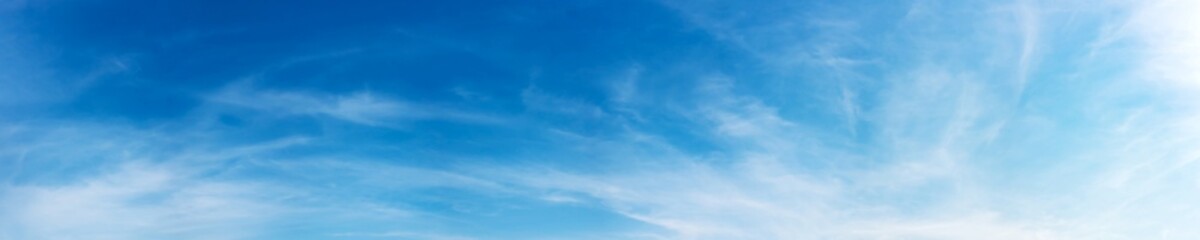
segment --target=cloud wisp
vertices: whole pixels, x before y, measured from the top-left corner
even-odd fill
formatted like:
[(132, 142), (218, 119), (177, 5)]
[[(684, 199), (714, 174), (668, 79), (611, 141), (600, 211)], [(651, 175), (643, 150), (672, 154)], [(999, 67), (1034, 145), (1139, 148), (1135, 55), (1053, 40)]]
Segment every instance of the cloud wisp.
[[(219, 19), (206, 19), (206, 10), (181, 10), (188, 21), (143, 25), (97, 21), (90, 10), (24, 2), (0, 3), (0, 19), (21, 19), (1, 24), (0, 50), (0, 75), (0, 102), (0, 143), (0, 239), (834, 239), (1187, 239), (1200, 234), (1191, 224), (1200, 220), (1200, 104), (1200, 44), (1195, 1), (1011, 1), (947, 2), (917, 0), (886, 3), (657, 1), (618, 6), (607, 3), (495, 3), (468, 9), (452, 3), (421, 3), (393, 14), (394, 6), (356, 7), (298, 3), (271, 17), (238, 15), (263, 7), (252, 3)], [(222, 74), (196, 74), (197, 80), (164, 80), (193, 68), (185, 65), (252, 50), (243, 66), (210, 66)], [(174, 28), (200, 33), (229, 27), (224, 17), (266, 25), (179, 42)], [(181, 103), (159, 105), (129, 89), (163, 93)], [(162, 3), (162, 9), (194, 9), (216, 3)], [(248, 80), (228, 80), (227, 76), (255, 76)], [(313, 55), (331, 48), (353, 50)], [(89, 56), (48, 54), (60, 50)]]
[(431, 106), (408, 102), (374, 94), (368, 91), (363, 91), (340, 95), (327, 95), (286, 91), (255, 90), (244, 83), (230, 85), (207, 99), (211, 102), (235, 107), (248, 108), (257, 111), (291, 115), (321, 116), (364, 125), (393, 128), (402, 128), (404, 123), (414, 121), (450, 121), (480, 124), (497, 124), (504, 121), (500, 118), (472, 112), (460, 111), (443, 107)]

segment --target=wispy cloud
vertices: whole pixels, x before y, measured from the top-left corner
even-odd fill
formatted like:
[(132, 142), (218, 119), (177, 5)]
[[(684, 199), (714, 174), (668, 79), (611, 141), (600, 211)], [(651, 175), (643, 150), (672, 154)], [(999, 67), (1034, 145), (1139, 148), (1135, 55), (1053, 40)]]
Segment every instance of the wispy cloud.
[(363, 91), (340, 95), (321, 94), (292, 91), (278, 91), (253, 89), (247, 82), (233, 84), (207, 98), (210, 102), (232, 106), (252, 109), (272, 114), (321, 116), (359, 124), (380, 127), (401, 128), (409, 121), (450, 121), (480, 124), (493, 124), (503, 122), (501, 118), (489, 115), (452, 109), (448, 107), (408, 102)]
[[(1039, 6), (1029, 2), (1019, 2), (1010, 15), (997, 15), (997, 19), (1014, 19), (1016, 47), (983, 52), (995, 56), (1013, 56), (1010, 65), (985, 65), (995, 69), (974, 69), (936, 59), (915, 66), (869, 97), (862, 111), (876, 141), (859, 156), (839, 156), (828, 150), (814, 158), (861, 159), (883, 158), (872, 167), (811, 174), (805, 170), (796, 149), (829, 149), (818, 141), (803, 144), (809, 136), (829, 136), (782, 116), (768, 102), (729, 91), (736, 82), (719, 78), (699, 87), (701, 100), (696, 112), (714, 133), (752, 144), (730, 148), (744, 151), (720, 163), (686, 160), (670, 167), (637, 169), (631, 172), (599, 174), (520, 170), (500, 175), (528, 188), (579, 193), (621, 214), (671, 231), (665, 238), (702, 239), (780, 239), (801, 238), (856, 239), (1128, 239), (1143, 235), (1174, 240), (1190, 232), (1160, 215), (1167, 209), (1145, 204), (1163, 203), (1189, 213), (1196, 209), (1174, 204), (1170, 197), (1190, 199), (1194, 194), (1167, 194), (1168, 189), (1195, 187), (1195, 176), (1180, 169), (1191, 169), (1196, 156), (1187, 150), (1196, 143), (1190, 132), (1193, 109), (1185, 108), (1175, 113), (1160, 112), (1152, 117), (1140, 113), (1136, 121), (1147, 124), (1135, 126), (1128, 121), (1088, 122), (1086, 126), (1059, 125), (1052, 131), (1097, 136), (1116, 128), (1125, 134), (1153, 134), (1139, 137), (1125, 136), (1084, 144), (1117, 144), (1125, 147), (1108, 151), (1064, 144), (1074, 152), (1066, 158), (996, 159), (982, 153), (996, 153), (1001, 147), (1033, 152), (1044, 148), (1023, 141), (1019, 134), (1043, 128), (1027, 119), (1046, 118), (1031, 110), (1019, 100), (1029, 86), (1043, 87), (1047, 84), (1029, 82), (1037, 73), (1044, 35)], [(1121, 190), (1136, 180), (1140, 190), (1111, 192), (1099, 186), (1046, 183), (1081, 196), (1062, 196), (1043, 202), (1033, 199), (1047, 196), (1035, 190), (1011, 189), (992, 178), (1024, 174), (1006, 171), (1028, 171), (1042, 182), (1066, 176), (1106, 179), (1109, 173), (1120, 175)], [(1096, 175), (1070, 170), (1081, 165), (1064, 163), (1079, 158), (1109, 167)], [(995, 166), (992, 160), (1020, 166), (1025, 161), (1049, 161), (1050, 168), (984, 169)], [(1088, 112), (1102, 117), (1128, 112), (1115, 102), (1098, 102), (1086, 107), (1117, 112)], [(1137, 211), (1153, 212), (1159, 227), (1130, 222)], [(1016, 81), (987, 75), (999, 69), (1013, 69)], [(1124, 89), (1139, 94), (1157, 94), (1153, 89)], [(1150, 154), (1132, 149), (1157, 149), (1165, 154)], [(995, 194), (1023, 192), (1029, 196), (1004, 196)], [(1109, 79), (1115, 88), (1125, 84), (1123, 80)], [(1161, 61), (1161, 55), (1145, 59), (1150, 62)], [(1112, 97), (1101, 91), (1094, 98)], [(1037, 95), (1038, 102), (1053, 96)], [(1141, 139), (1129, 143), (1119, 139)], [(1062, 209), (1073, 203), (1081, 206)]]
[(127, 239), (162, 238), (207, 239), (240, 239), (255, 237), (283, 209), (268, 203), (275, 191), (263, 185), (195, 179), (194, 174), (167, 166), (148, 164), (128, 163), (110, 172), (69, 184), (46, 186), (7, 186), (3, 190), (5, 232), (15, 239), (64, 238)]
[(1030, 71), (1036, 62), (1037, 57), (1035, 51), (1038, 47), (1039, 36), (1041, 31), (1040, 26), (1041, 25), (1037, 6), (1033, 6), (1034, 2), (1030, 1), (1020, 1), (1017, 5), (1017, 17), (1021, 32), (1021, 50), (1019, 59), (1017, 64), (1018, 68), (1017, 77), (1017, 92), (1019, 96), (1022, 93), (1031, 75)]
[(1193, 13), (1200, 8), (1200, 4), (1193, 1), (1184, 1), (1167, 0), (1163, 1), (1148, 1), (1137, 6), (1137, 10), (1124, 25), (1123, 29), (1128, 32), (1129, 36), (1142, 45), (1145, 59), (1142, 66), (1145, 76), (1152, 81), (1158, 80), (1193, 88), (1200, 86), (1200, 67), (1200, 37), (1200, 30), (1195, 30), (1194, 25), (1200, 21)]
[[(503, 193), (508, 191), (503, 185), (454, 172), (339, 159), (275, 159), (271, 155), (317, 144), (304, 137), (286, 137), (251, 143), (212, 140), (228, 137), (227, 133), (208, 129), (137, 129), (128, 127), (58, 121), (53, 126), (30, 124), (3, 136), (0, 153), (6, 160), (0, 188), (0, 220), (3, 237), (15, 239), (74, 238), (117, 239), (250, 239), (281, 235), (279, 228), (323, 226), (350, 219), (365, 225), (355, 229), (374, 231), (415, 228), (417, 222), (432, 222), (427, 218), (437, 216), (401, 203), (377, 199), (360, 189), (401, 193), (414, 193), (430, 189), (460, 189), (478, 193)], [(435, 231), (421, 230), (422, 234), (408, 237), (443, 236)], [(272, 173), (274, 178), (260, 178), (263, 173)], [(30, 137), (27, 133), (39, 133), (45, 136)], [(396, 226), (388, 222), (407, 224)]]
[(367, 233), (342, 233), (334, 234), (333, 237), (350, 238), (371, 238), (394, 239), (417, 239), (440, 240), (467, 240), (476, 239), (476, 238), (448, 235), (442, 235), (422, 233), (395, 231), (397, 232)]
[[(425, 98), (401, 96), (384, 89), (334, 92), (309, 86), (267, 88), (247, 79), (202, 94), (186, 116), (153, 121), (63, 116), (81, 106), (59, 106), (40, 118), (2, 117), (0, 136), (0, 239), (246, 239), (302, 237), (420, 239), (1185, 239), (1200, 235), (1194, 225), (1200, 218), (1200, 106), (1195, 93), (1200, 85), (1200, 31), (1194, 27), (1200, 5), (1190, 1), (1045, 2), (1017, 0), (988, 2), (917, 1), (865, 6), (849, 3), (661, 2), (681, 26), (662, 23), (705, 43), (699, 53), (723, 47), (711, 62), (677, 58), (636, 57), (571, 77), (593, 81), (565, 88), (550, 80), (485, 89), (493, 84), (446, 84)], [(438, 38), (417, 37), (420, 41), (469, 46), (468, 52), (526, 43), (470, 44), (466, 37), (432, 27)], [(277, 69), (314, 59), (367, 57), (372, 51), (351, 50), (284, 61)], [(0, 86), (36, 86), (18, 70), (0, 72)], [(95, 74), (125, 71), (134, 63), (105, 57)], [(287, 129), (293, 121), (348, 124), (349, 128)], [(546, 75), (564, 74), (576, 65), (545, 62)], [(243, 117), (267, 124), (211, 124), (225, 118)], [(21, 48), (12, 38), (0, 38), (0, 49)], [(17, 61), (24, 55), (0, 53), (0, 63)], [(0, 108), (25, 102), (0, 102)]]

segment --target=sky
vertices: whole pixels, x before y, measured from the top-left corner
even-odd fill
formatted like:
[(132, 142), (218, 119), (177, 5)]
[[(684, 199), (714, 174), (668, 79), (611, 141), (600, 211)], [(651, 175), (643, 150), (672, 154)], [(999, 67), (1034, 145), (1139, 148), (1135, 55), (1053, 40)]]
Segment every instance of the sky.
[(818, 239), (822, 240), (1063, 239), (1195, 239), (1200, 227), (1200, 79), (1200, 0), (967, 0), (829, 1), (601, 0), (463, 1), (0, 0), (0, 239), (410, 239), (414, 240), (531, 239)]

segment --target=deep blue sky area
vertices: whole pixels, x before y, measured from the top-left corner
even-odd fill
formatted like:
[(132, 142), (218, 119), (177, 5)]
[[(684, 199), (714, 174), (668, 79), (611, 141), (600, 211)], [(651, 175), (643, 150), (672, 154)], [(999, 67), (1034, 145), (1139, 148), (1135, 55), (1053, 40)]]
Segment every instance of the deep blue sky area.
[[(449, 88), (467, 86), (492, 94), (516, 95), (530, 83), (540, 83), (573, 90), (581, 97), (598, 98), (579, 82), (595, 82), (598, 75), (632, 65), (635, 58), (656, 62), (674, 62), (681, 54), (717, 58), (729, 50), (718, 47), (698, 29), (688, 27), (669, 10), (649, 2), (607, 3), (569, 2), (525, 3), (440, 1), (435, 3), (376, 2), (346, 3), (324, 1), (277, 3), (221, 3), (205, 1), (134, 2), (64, 2), (31, 3), (19, 18), (29, 24), (27, 33), (41, 44), (54, 46), (56, 51), (45, 55), (51, 67), (78, 70), (61, 74), (82, 75), (113, 65), (136, 70), (85, 92), (76, 107), (101, 114), (141, 118), (175, 118), (199, 104), (193, 96), (248, 77), (262, 78), (255, 85), (301, 91), (317, 89), (342, 93), (370, 89), (381, 94), (392, 94), (423, 101), (443, 101), (456, 98)], [(647, 49), (651, 46), (672, 46), (665, 49)], [(108, 63), (96, 58), (113, 58)], [(144, 94), (119, 94), (123, 92), (139, 92)]]
[(1200, 164), (1200, 72), (1199, 2), (1182, 0), (1078, 0), (733, 1), (618, 0), (610, 1), (282, 1), (0, 0), (0, 239), (412, 239), (445, 240), (500, 239), (1112, 239), (1189, 239), (1200, 234), (1190, 223), (1200, 221)]

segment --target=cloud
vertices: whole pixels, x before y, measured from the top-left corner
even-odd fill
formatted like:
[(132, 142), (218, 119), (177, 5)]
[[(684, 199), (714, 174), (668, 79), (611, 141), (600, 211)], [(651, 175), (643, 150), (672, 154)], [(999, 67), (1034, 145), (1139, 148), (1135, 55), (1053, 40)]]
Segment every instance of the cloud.
[(291, 115), (321, 116), (369, 126), (395, 128), (402, 128), (407, 122), (418, 121), (448, 121), (481, 124), (494, 124), (502, 122), (501, 118), (488, 115), (457, 110), (442, 106), (426, 105), (403, 101), (363, 91), (342, 95), (318, 94), (301, 92), (260, 90), (252, 89), (248, 83), (235, 83), (208, 97), (208, 101), (219, 104), (255, 110), (284, 116)]
[[(292, 235), (279, 229), (310, 228), (317, 235), (353, 230), (370, 231), (399, 230), (422, 234), (408, 237), (451, 236), (423, 227), (446, 221), (440, 213), (406, 205), (431, 189), (457, 189), (478, 194), (504, 194), (510, 191), (504, 185), (455, 172), (342, 158), (327, 159), (316, 156), (279, 159), (276, 154), (324, 144), (309, 137), (284, 137), (255, 142), (232, 141), (228, 132), (205, 128), (174, 128), (143, 129), (117, 124), (91, 124), (84, 121), (9, 126), (0, 137), (0, 156), (9, 161), (2, 162), (0, 191), (0, 237), (15, 239), (252, 239)], [(412, 194), (415, 199), (381, 199), (376, 196), (381, 192)], [(356, 223), (354, 227), (336, 226), (345, 221)]]
[(1136, 11), (1122, 29), (1128, 32), (1143, 47), (1145, 59), (1141, 66), (1144, 76), (1149, 77), (1151, 81), (1167, 81), (1171, 83), (1187, 87), (1192, 90), (1200, 86), (1200, 31), (1195, 28), (1195, 24), (1200, 23), (1200, 19), (1192, 13), (1200, 9), (1200, 3), (1193, 1), (1161, 0), (1163, 1), (1147, 1), (1136, 6)]
[(1035, 62), (1035, 51), (1038, 46), (1040, 28), (1040, 24), (1037, 11), (1038, 7), (1031, 5), (1035, 2), (1029, 1), (1020, 1), (1018, 4), (1017, 17), (1021, 32), (1021, 50), (1018, 65), (1017, 82), (1017, 91), (1019, 96), (1024, 90), (1025, 86), (1029, 80), (1031, 68)]
[[(845, 105), (862, 105), (856, 117), (870, 123), (861, 133), (871, 140), (855, 153), (835, 152), (836, 139), (804, 140), (834, 135), (782, 114), (770, 101), (736, 93), (737, 82), (727, 77), (701, 82), (694, 111), (683, 113), (717, 136), (729, 138), (720, 148), (733, 153), (716, 157), (725, 161), (707, 161), (703, 155), (685, 156), (664, 167), (638, 167), (627, 172), (597, 173), (519, 169), (492, 175), (531, 189), (583, 195), (578, 198), (669, 231), (656, 237), (680, 239), (1136, 239), (1140, 238), (1181, 239), (1193, 231), (1177, 223), (1198, 215), (1184, 203), (1194, 198), (1195, 179), (1196, 137), (1195, 110), (1154, 88), (1128, 88), (1124, 75), (1109, 75), (1095, 83), (1108, 91), (1084, 93), (1082, 99), (1101, 99), (1093, 102), (1082, 102), (1043, 91), (1061, 79), (1036, 82), (1028, 80), (1047, 77), (1038, 70), (1054, 50), (1043, 41), (1057, 36), (1043, 30), (1057, 27), (1041, 20), (1062, 18), (1032, 2), (1019, 2), (1005, 14), (993, 15), (1013, 27), (1014, 48), (952, 49), (946, 52), (962, 51), (1006, 60), (1007, 64), (958, 64), (976, 59), (928, 59), (909, 68), (895, 67), (886, 70), (894, 75), (879, 90), (862, 92), (861, 98)], [(1079, 121), (1034, 110), (1047, 102), (1090, 109), (1082, 115), (1122, 121), (1091, 120)], [(1151, 56), (1138, 61), (1161, 64), (1139, 74), (1187, 76), (1183, 61), (1169, 63), (1163, 60), (1176, 55)], [(816, 173), (804, 162), (824, 158), (843, 161), (870, 160), (865, 168), (835, 168)], [(1114, 92), (1150, 98), (1135, 119), (1124, 114), (1134, 112)], [(1187, 35), (1172, 29), (1168, 39), (1147, 40), (1178, 49)], [(962, 41), (993, 44), (992, 35), (982, 34)], [(1040, 143), (1033, 137), (1049, 133), (1061, 142)], [(728, 35), (738, 43), (745, 44), (746, 35)], [(1045, 187), (1006, 184), (1004, 178), (1023, 184), (1041, 184)], [(1012, 75), (990, 75), (1012, 69)], [(814, 157), (795, 153), (818, 152)], [(1085, 139), (1074, 142), (1071, 133)], [(647, 158), (631, 154), (628, 159)]]
[(603, 175), (529, 171), (511, 173), (512, 182), (537, 189), (581, 194), (593, 204), (604, 206), (627, 217), (665, 228), (668, 233), (643, 233), (665, 239), (965, 239), (1081, 239), (1072, 227), (1024, 220), (1005, 220), (997, 214), (948, 211), (928, 217), (902, 217), (890, 212), (896, 210), (881, 206), (874, 206), (855, 201), (852, 187), (830, 179), (815, 178), (794, 172), (774, 161), (760, 159), (744, 161), (731, 168), (702, 164), (696, 164)]
[[(1186, 239), (1200, 234), (1192, 224), (1200, 220), (1200, 147), (1200, 107), (1195, 101), (1197, 38), (1189, 13), (1199, 5), (1186, 1), (1137, 2), (1129, 20), (1112, 23), (1088, 13), (1121, 11), (1122, 4), (1056, 3), (1017, 1), (981, 5), (919, 1), (883, 22), (859, 15), (811, 14), (837, 7), (743, 3), (731, 4), (665, 2), (693, 25), (760, 61), (725, 72), (707, 69), (664, 75), (658, 65), (636, 65), (607, 74), (607, 99), (594, 100), (538, 85), (484, 96), (463, 87), (448, 90), (469, 102), (511, 102), (543, 131), (489, 132), (515, 144), (496, 153), (444, 146), (419, 134), (384, 140), (389, 151), (361, 147), (351, 140), (298, 135), (246, 141), (239, 131), (256, 131), (253, 126), (235, 130), (208, 126), (192, 117), (168, 124), (91, 120), (25, 121), (0, 126), (0, 155), (4, 185), (0, 185), (0, 239), (51, 239), (248, 239), (289, 236), (281, 231), (310, 228), (313, 235), (344, 238), (488, 239), (512, 236), (553, 237), (540, 227), (501, 229), (520, 224), (535, 226), (579, 222), (596, 230), (561, 234), (580, 238), (671, 239)], [(317, 118), (375, 127), (403, 129), (413, 122), (436, 121), (477, 124), (484, 130), (507, 129), (504, 118), (456, 105), (412, 101), (372, 90), (346, 93), (258, 88), (242, 81), (205, 96), (195, 115), (251, 112), (274, 121), (284, 118)], [(1110, 69), (1093, 53), (1136, 52), (1130, 69)], [(1084, 36), (1067, 36), (1059, 30), (1084, 26), (1056, 22), (1068, 18), (1099, 23)], [(1114, 36), (1105, 35), (1104, 24), (1125, 26)], [(672, 81), (685, 93), (654, 89)], [(430, 152), (417, 158), (395, 152)]]
[(344, 233), (334, 234), (335, 237), (360, 237), (373, 238), (396, 239), (416, 239), (439, 240), (466, 240), (477, 239), (475, 238), (450, 235), (445, 235), (421, 233), (394, 231), (395, 232), (372, 233)]
[(57, 186), (9, 186), (3, 189), (6, 230), (15, 239), (137, 239), (160, 238), (202, 239), (242, 239), (255, 237), (281, 208), (263, 202), (273, 191), (261, 185), (197, 179), (184, 172), (168, 167), (127, 163), (114, 171), (76, 182)]
[(570, 117), (581, 118), (608, 118), (610, 114), (603, 107), (578, 99), (569, 97), (559, 96), (546, 92), (534, 86), (528, 86), (522, 91), (520, 95), (522, 103), (528, 110), (542, 112), (565, 115)]

